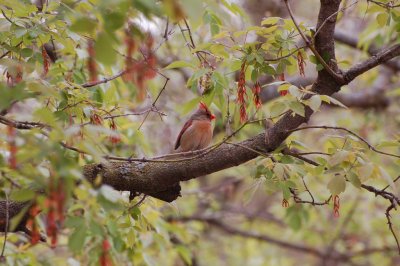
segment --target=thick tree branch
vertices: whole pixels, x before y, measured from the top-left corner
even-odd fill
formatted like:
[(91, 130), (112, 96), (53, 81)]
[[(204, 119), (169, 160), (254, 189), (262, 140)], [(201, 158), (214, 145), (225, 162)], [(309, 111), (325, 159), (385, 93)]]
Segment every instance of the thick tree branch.
[(351, 82), (353, 80), (358, 76), (377, 66), (378, 65), (382, 64), (390, 60), (395, 57), (400, 55), (400, 44), (396, 44), (391, 47), (384, 49), (380, 51), (375, 55), (365, 61), (358, 64), (357, 64), (344, 73), (344, 77), (346, 84)]
[[(361, 49), (358, 45), (359, 41), (358, 38), (354, 37), (354, 36), (349, 34), (345, 31), (336, 28), (334, 36), (335, 40), (339, 42), (347, 45), (353, 48), (357, 49)], [(397, 59), (397, 61), (392, 60), (384, 63), (384, 65), (388, 67), (394, 71), (400, 71), (400, 63)], [(368, 54), (372, 56), (378, 53), (380, 49), (373, 44), (371, 44), (368, 48), (367, 50)]]
[[(313, 53), (318, 60), (323, 66), (326, 72), (330, 74), (332, 78), (334, 78), (339, 84), (343, 83), (343, 77), (337, 73), (337, 69), (332, 69), (330, 65), (323, 59), (320, 53), (316, 48), (312, 42), (306, 37), (301, 29), (295, 19), (288, 0), (284, 0), (290, 16), (294, 24), (302, 38), (309, 48)], [(324, 25), (328, 22), (334, 21), (333, 27), (334, 25), (335, 27), (338, 10), (337, 10), (333, 13), (332, 13), (322, 21), (319, 19), (317, 27), (318, 31), (316, 32), (318, 33), (322, 30)], [(336, 4), (334, 0), (331, 6), (326, 4), (325, 9), (321, 8), (320, 11), (324, 9), (329, 12), (329, 8), (336, 8)], [(337, 68), (336, 64), (334, 64), (334, 67)], [(340, 0), (338, 4), (340, 5)], [(320, 2), (323, 4), (323, 1)]]
[(39, 122), (18, 121), (13, 120), (0, 115), (0, 123), (3, 124), (14, 127), (14, 128), (23, 130), (27, 130), (35, 128), (44, 128), (48, 126), (44, 124)]

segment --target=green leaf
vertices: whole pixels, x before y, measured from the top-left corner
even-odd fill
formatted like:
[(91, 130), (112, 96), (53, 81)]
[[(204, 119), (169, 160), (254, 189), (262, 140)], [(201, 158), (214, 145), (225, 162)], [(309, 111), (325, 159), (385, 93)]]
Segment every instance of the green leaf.
[(321, 97), (318, 95), (313, 95), (310, 99), (308, 104), (313, 111), (316, 112), (320, 108), (322, 101), (321, 102)]
[(320, 95), (320, 97), (323, 102), (330, 103), (331, 102), (331, 98), (329, 96), (325, 95)]
[(279, 185), (281, 189), (283, 194), (283, 198), (287, 200), (289, 200), (291, 196), (290, 190), (288, 186), (285, 183), (281, 182), (283, 183), (279, 183)]
[(398, 191), (396, 185), (390, 176), (383, 167), (379, 166), (379, 169), (380, 175), (393, 189), (395, 191), (398, 193)]
[(324, 69), (324, 66), (321, 64), (317, 64), (316, 67), (316, 71), (318, 71), (318, 72)]
[(276, 73), (275, 68), (273, 66), (269, 65), (263, 65), (261, 68), (261, 69), (263, 72), (264, 73), (271, 75), (275, 75)]
[(31, 189), (19, 189), (17, 190), (13, 190), (10, 197), (13, 201), (27, 201), (33, 199), (35, 195), (35, 192)]
[(20, 224), (23, 218), (25, 218), (25, 216), (27, 213), (31, 205), (29, 204), (28, 204), (19, 211), (16, 215), (11, 218), (10, 223), (10, 231), (14, 231), (14, 229), (18, 227)]
[(20, 53), (22, 57), (26, 58), (32, 56), (33, 52), (33, 50), (29, 48), (24, 48), (20, 50)]
[(286, 109), (286, 105), (284, 103), (280, 102), (274, 102), (271, 107), (270, 113), (269, 117), (274, 118), (272, 117), (277, 117), (277, 116), (282, 114)]
[(124, 23), (125, 19), (125, 12), (120, 12), (110, 11), (104, 15), (104, 20), (108, 23), (105, 23), (105, 28), (108, 32), (112, 33), (116, 30), (122, 27)]
[(98, 87), (94, 90), (93, 95), (93, 100), (95, 100), (100, 106), (103, 102), (104, 100), (104, 93), (102, 89)]
[(81, 227), (85, 225), (85, 222), (84, 218), (76, 216), (68, 216), (65, 222), (65, 226), (66, 226), (70, 228), (76, 228)]
[(279, 17), (269, 17), (267, 18), (263, 20), (262, 19), (261, 25), (273, 25), (277, 23), (281, 18)]
[(359, 174), (359, 178), (363, 181), (364, 181), (371, 177), (372, 174), (374, 170), (375, 166), (371, 163), (367, 163), (363, 165), (362, 166), (357, 168), (358, 174)]
[(131, 230), (129, 230), (127, 235), (126, 237), (127, 245), (129, 248), (133, 248), (136, 241), (136, 237), (135, 232), (132, 228)]
[(191, 253), (188, 247), (187, 247), (183, 245), (176, 245), (176, 249), (180, 255), (187, 265), (192, 265)]
[(179, 113), (185, 114), (189, 113), (191, 111), (196, 108), (201, 99), (199, 98), (195, 98), (179, 106), (178, 109), (181, 112)]
[(160, 15), (161, 13), (160, 6), (156, 0), (133, 0), (132, 3), (135, 8), (136, 9), (142, 12), (146, 17), (150, 17), (151, 14)]
[(104, 198), (111, 202), (115, 203), (121, 199), (121, 194), (115, 190), (110, 186), (106, 185), (102, 185), (100, 189), (100, 193), (102, 194)]
[(0, 83), (0, 96), (1, 94), (0, 101), (0, 110), (2, 110), (8, 108), (14, 101), (18, 101), (33, 97), (31, 93), (26, 91), (24, 88), (23, 84), (19, 84), (11, 89), (7, 86), (5, 86), (5, 83)]
[(314, 55), (310, 55), (309, 57), (309, 61), (314, 64), (318, 64), (318, 60)]
[(330, 166), (334, 166), (346, 160), (347, 160), (348, 156), (349, 156), (349, 152), (344, 150), (340, 150), (342, 151), (339, 151), (329, 158), (328, 162)]
[(301, 92), (300, 91), (296, 86), (292, 85), (288, 88), (290, 94), (297, 98), (299, 98), (301, 96)]
[(258, 78), (258, 69), (254, 69), (251, 74), (251, 80), (254, 82), (256, 82)]
[(292, 215), (288, 221), (288, 224), (293, 230), (298, 231), (300, 229), (301, 229), (302, 224), (301, 222), (301, 218), (297, 213), (296, 215)]
[[(276, 84), (280, 86), (278, 88), (278, 92), (283, 91), (287, 91), (291, 85), (292, 84), (285, 82), (287, 81), (277, 81), (279, 82), (275, 82), (267, 85), (274, 85)], [(278, 84), (282, 84), (280, 85)]]
[(85, 243), (85, 237), (86, 239), (88, 228), (87, 230), (86, 226), (82, 226), (78, 228), (74, 230), (74, 231), (69, 237), (68, 241), (68, 245), (71, 251), (75, 253), (81, 252)]
[(292, 229), (297, 231), (297, 230), (301, 229), (302, 223), (302, 218), (303, 216), (305, 220), (307, 218), (307, 214), (305, 214), (305, 210), (297, 205), (293, 205), (295, 206), (291, 206), (287, 209), (286, 216), (288, 224)]
[(289, 108), (297, 114), (303, 117), (305, 116), (305, 108), (303, 104), (299, 102), (295, 101), (293, 101), (289, 103)]
[(210, 26), (210, 28), (212, 36), (213, 36), (219, 33), (219, 29), (220, 29), (218, 24), (214, 23), (211, 23)]
[(95, 52), (95, 56), (98, 61), (106, 65), (112, 65), (115, 63), (116, 57), (116, 52), (113, 48), (113, 44), (112, 39), (107, 33), (103, 32), (98, 35), (94, 46)]
[(378, 14), (377, 17), (377, 21), (380, 27), (384, 27), (387, 23), (389, 18), (389, 14), (385, 12)]
[(172, 69), (185, 67), (196, 68), (196, 67), (193, 63), (185, 61), (179, 60), (180, 61), (175, 61), (170, 64), (163, 69)]
[(216, 39), (229, 37), (230, 34), (229, 31), (222, 31), (217, 34), (213, 36), (213, 39)]
[(348, 179), (352, 185), (356, 187), (356, 188), (360, 188), (361, 186), (361, 182), (357, 175), (353, 172), (349, 172), (351, 173), (347, 174)]
[(50, 125), (51, 126), (56, 126), (56, 119), (53, 112), (48, 109), (49, 108), (43, 107), (45, 108), (38, 109), (34, 112), (34, 116), (40, 121)]
[(92, 33), (94, 30), (97, 24), (94, 20), (87, 17), (81, 17), (74, 21), (70, 28), (70, 30), (78, 33)]
[(346, 181), (343, 175), (334, 175), (333, 177), (328, 184), (327, 187), (332, 195), (338, 195), (346, 190)]
[(331, 103), (332, 103), (341, 107), (344, 108), (348, 109), (346, 106), (339, 101), (331, 97), (330, 98)]
[(283, 164), (277, 163), (276, 163), (273, 170), (276, 175), (279, 179), (284, 180), (285, 176), (284, 177), (285, 171), (285, 169)]
[(382, 147), (380, 148), (387, 147), (399, 147), (400, 145), (400, 141), (383, 141), (376, 146), (378, 147)]

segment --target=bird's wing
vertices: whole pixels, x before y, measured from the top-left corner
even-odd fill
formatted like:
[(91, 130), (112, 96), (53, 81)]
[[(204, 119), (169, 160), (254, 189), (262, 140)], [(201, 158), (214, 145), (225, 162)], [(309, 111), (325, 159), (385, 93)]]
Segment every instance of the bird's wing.
[(178, 149), (178, 148), (180, 145), (181, 138), (183, 134), (192, 124), (192, 120), (188, 120), (184, 125), (177, 138), (175, 145), (175, 150)]

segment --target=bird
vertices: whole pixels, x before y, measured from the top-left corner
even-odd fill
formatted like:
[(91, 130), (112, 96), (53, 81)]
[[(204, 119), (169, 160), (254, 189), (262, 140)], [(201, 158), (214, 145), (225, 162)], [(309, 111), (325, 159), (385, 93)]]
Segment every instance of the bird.
[(206, 104), (201, 101), (197, 110), (190, 116), (189, 120), (185, 123), (178, 136), (175, 145), (175, 152), (185, 152), (199, 150), (208, 147), (211, 142), (213, 134), (213, 130), (211, 120), (215, 119), (215, 115), (211, 113)]

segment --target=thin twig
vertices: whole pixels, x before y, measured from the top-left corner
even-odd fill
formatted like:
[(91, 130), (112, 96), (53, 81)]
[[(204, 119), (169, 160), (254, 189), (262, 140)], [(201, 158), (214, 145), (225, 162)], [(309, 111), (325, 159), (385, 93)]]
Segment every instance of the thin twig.
[(306, 184), (306, 183), (303, 176), (301, 176), (302, 182), (304, 186), (306, 191), (307, 191), (310, 196), (312, 200), (312, 203), (316, 202), (315, 201), (313, 194), (311, 192)]
[(17, 129), (21, 129), (23, 130), (27, 129), (40, 128), (44, 128), (48, 127), (48, 125), (38, 122), (19, 121), (17, 121), (7, 118), (3, 116), (0, 116), (0, 123), (3, 124), (11, 126)]
[(318, 52), (315, 47), (304, 34), (300, 28), (299, 25), (295, 19), (292, 11), (290, 6), (288, 2), (288, 0), (284, 0), (285, 3), (290, 16), (295, 26), (300, 34), (302, 38), (309, 48), (311, 50), (318, 60), (323, 66), (326, 71), (340, 84), (345, 84), (344, 79), (342, 75), (340, 75), (331, 69), (329, 65), (325, 62), (321, 55)]
[(325, 19), (318, 29), (316, 29), (316, 31), (313, 37), (315, 39), (318, 34), (320, 31), (324, 26), (327, 22), (328, 21), (334, 16), (338, 14), (338, 13), (343, 11), (349, 8), (358, 3), (359, 0), (357, 0), (351, 4), (347, 6), (343, 7), (329, 16), (329, 17)]
[(289, 53), (285, 55), (275, 58), (264, 58), (264, 61), (274, 62), (275, 61), (280, 61), (278, 60), (284, 59), (291, 56), (300, 50), (305, 48), (308, 46), (303, 46), (296, 48), (296, 49)]
[[(165, 80), (165, 82), (162, 88), (158, 94), (156, 98), (153, 102), (150, 109), (154, 109), (158, 110), (157, 109), (155, 105), (163, 92), (165, 89), (170, 79), (170, 78), (164, 76)], [(145, 117), (141, 123), (138, 128), (139, 131), (146, 120), (148, 116), (151, 111), (148, 111)]]
[[(186, 19), (184, 19), (184, 24), (185, 22), (186, 29), (182, 29), (178, 22), (178, 25), (181, 31), (181, 33), (186, 43), (187, 48), (188, 46), (189, 51), (196, 48), (192, 34), (191, 29)], [(198, 59), (202, 66), (206, 65), (205, 64), (212, 69), (214, 69), (214, 68), (202, 54), (201, 55), (202, 51), (196, 51), (195, 53)], [(188, 31), (189, 41), (187, 39), (184, 33), (184, 31)]]
[(265, 158), (270, 158), (272, 155), (261, 152), (243, 145), (238, 143), (226, 142), (226, 144), (227, 144), (240, 147), (253, 152)]
[(387, 2), (389, 3), (384, 3), (373, 0), (367, 0), (367, 2), (371, 2), (377, 5), (387, 9), (391, 9), (393, 8), (400, 7), (400, 4), (395, 5), (391, 2), (393, 1)]
[(168, 36), (169, 36), (168, 32), (169, 22), (169, 18), (167, 17), (166, 25), (163, 37), (164, 39), (168, 40)]
[(2, 15), (3, 13), (4, 18), (12, 24), (14, 24), (14, 22), (10, 20), (12, 19), (8, 18), (2, 8), (1, 10)]
[(296, 154), (300, 155), (304, 155), (302, 156), (307, 155), (324, 155), (329, 156), (333, 155), (328, 153), (322, 152), (299, 152)]
[(141, 205), (143, 203), (147, 196), (145, 193), (142, 198), (136, 203), (131, 207), (128, 209), (130, 210)]
[(160, 111), (153, 108), (149, 108), (149, 109), (140, 112), (134, 113), (129, 113), (116, 115), (112, 115), (103, 117), (103, 119), (110, 119), (122, 117), (131, 116), (135, 116), (142, 115), (149, 112), (154, 112), (159, 114), (163, 116), (166, 116), (166, 114)]
[[(11, 54), (11, 50), (10, 50), (6, 52), (1, 55), (0, 58), (1, 59), (8, 55), (10, 52)], [(20, 41), (17, 45), (13, 46), (16, 47), (20, 46), (23, 42), (24, 41)]]
[(93, 87), (100, 84), (105, 83), (106, 83), (124, 75), (124, 74), (128, 72), (128, 70), (124, 70), (110, 77), (101, 79), (97, 81), (89, 82), (82, 84), (79, 86), (86, 88)]
[(20, 189), (23, 187), (17, 183), (11, 178), (7, 176), (5, 172), (2, 171), (1, 173), (3, 178), (4, 178), (14, 186), (19, 189)]
[(343, 127), (323, 126), (306, 126), (302, 127), (299, 127), (291, 130), (287, 130), (288, 133), (294, 133), (292, 132), (308, 129), (332, 129), (345, 131), (354, 136), (367, 145), (369, 149), (375, 152), (380, 154), (398, 158), (400, 158), (400, 155), (384, 152), (377, 149), (366, 140), (362, 137), (352, 131), (348, 129)]
[(153, 53), (154, 53), (165, 43), (169, 40), (169, 36), (171, 36), (174, 32), (173, 27), (170, 31), (169, 28), (169, 18), (167, 18), (166, 26), (164, 32), (163, 37), (162, 35), (163, 39), (158, 45), (152, 52)]
[(399, 255), (400, 253), (400, 244), (396, 234), (393, 228), (393, 226), (391, 220), (390, 211), (393, 209), (395, 209), (395, 203), (392, 202), (390, 206), (386, 209), (385, 216), (386, 216), (388, 225), (391, 232), (396, 242), (398, 249)]
[[(110, 115), (102, 117), (103, 120), (105, 120), (117, 118), (131, 116), (138, 116), (142, 115), (147, 114), (150, 112), (154, 112), (159, 114), (161, 116), (167, 116), (165, 113), (158, 110), (153, 107), (152, 107), (143, 111), (132, 113), (120, 114), (114, 115)], [(78, 126), (85, 126), (93, 123), (89, 121), (89, 122), (82, 123)]]
[[(393, 183), (397, 182), (400, 178), (400, 174), (398, 177), (393, 180)], [(381, 190), (384, 191), (391, 186), (389, 185), (386, 186), (386, 187)]]

